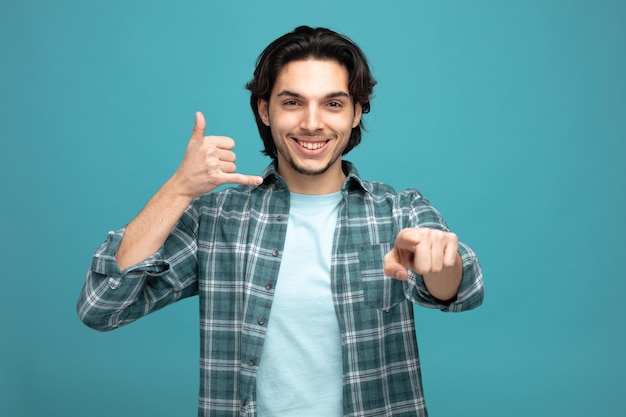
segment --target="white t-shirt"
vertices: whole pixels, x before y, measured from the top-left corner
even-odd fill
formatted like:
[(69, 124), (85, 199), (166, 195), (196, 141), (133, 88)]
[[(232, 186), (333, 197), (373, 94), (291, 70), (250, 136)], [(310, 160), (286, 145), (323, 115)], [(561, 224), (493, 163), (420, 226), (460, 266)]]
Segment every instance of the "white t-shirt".
[(342, 358), (340, 332), (331, 294), (330, 271), (333, 238), (336, 227), (341, 192), (325, 195), (312, 195), (292, 194), (284, 251), (268, 324), (267, 333), (259, 366), (257, 381), (257, 405), (259, 417), (299, 416), (324, 417), (342, 416)]

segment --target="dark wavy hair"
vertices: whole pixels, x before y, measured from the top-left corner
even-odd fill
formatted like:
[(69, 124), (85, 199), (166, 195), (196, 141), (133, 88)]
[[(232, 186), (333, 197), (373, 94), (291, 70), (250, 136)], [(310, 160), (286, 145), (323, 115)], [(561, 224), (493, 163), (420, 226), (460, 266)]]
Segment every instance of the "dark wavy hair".
[[(266, 47), (257, 60), (253, 79), (246, 84), (246, 88), (251, 92), (250, 102), (264, 147), (263, 153), (276, 160), (277, 152), (272, 136), (270, 128), (264, 124), (259, 115), (258, 108), (258, 99), (269, 101), (277, 76), (285, 65), (293, 61), (309, 59), (335, 60), (347, 68), (349, 78), (348, 85), (349, 93), (355, 103), (359, 102), (362, 107), (362, 114), (370, 112), (370, 101), (373, 97), (373, 88), (377, 84), (370, 71), (366, 56), (358, 46), (347, 37), (325, 28), (313, 28), (306, 26), (299, 26), (294, 31), (281, 36)], [(358, 126), (352, 129), (350, 139), (343, 153), (345, 155), (361, 142), (361, 132), (364, 128), (362, 119)]]

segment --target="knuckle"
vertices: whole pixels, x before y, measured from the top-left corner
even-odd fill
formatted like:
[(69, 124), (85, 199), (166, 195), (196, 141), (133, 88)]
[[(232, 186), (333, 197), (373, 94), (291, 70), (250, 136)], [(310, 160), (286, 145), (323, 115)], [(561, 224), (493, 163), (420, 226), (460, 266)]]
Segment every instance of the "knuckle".
[(203, 144), (202, 150), (206, 158), (214, 158), (217, 156), (218, 152), (216, 147), (211, 144)]

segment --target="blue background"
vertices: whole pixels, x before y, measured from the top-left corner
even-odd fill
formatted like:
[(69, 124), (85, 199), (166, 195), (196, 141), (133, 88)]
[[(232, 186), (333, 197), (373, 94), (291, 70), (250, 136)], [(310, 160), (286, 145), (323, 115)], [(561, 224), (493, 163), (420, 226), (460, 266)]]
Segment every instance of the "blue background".
[(198, 384), (198, 324), (196, 299), (186, 300), (112, 333), (99, 334), (79, 323), (74, 306), (92, 254), (108, 232), (130, 221), (181, 160), (197, 109), (206, 113), (209, 134), (228, 135), (237, 140), (238, 165), (243, 173), (259, 173), (266, 164), (243, 86), (250, 78), (257, 55), (267, 43), (300, 24), (327, 26), (351, 36), (368, 54), (378, 85), (363, 144), (349, 155), (366, 178), (385, 181), (399, 188), (418, 187), (445, 216), (450, 226), (479, 253), (486, 280), (486, 302), (479, 310), (454, 316), (420, 308), (416, 312), (427, 402), (432, 416), (622, 416), (626, 407), (626, 360), (624, 252), (626, 101), (626, 3), (621, 1), (318, 1), (314, 2), (104, 1), (1, 1), (0, 6), (0, 168), (2, 289), (0, 293), (0, 416), (195, 416)]

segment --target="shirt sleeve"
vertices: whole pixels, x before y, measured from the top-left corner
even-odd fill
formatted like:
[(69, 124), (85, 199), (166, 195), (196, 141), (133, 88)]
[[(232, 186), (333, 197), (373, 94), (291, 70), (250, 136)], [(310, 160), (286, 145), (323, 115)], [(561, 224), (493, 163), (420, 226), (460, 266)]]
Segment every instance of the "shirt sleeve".
[(106, 240), (95, 252), (77, 303), (78, 316), (85, 325), (100, 331), (113, 330), (181, 299), (197, 294), (197, 217), (191, 206), (183, 215), (162, 247), (152, 256), (143, 261), (120, 271), (115, 256), (124, 235), (125, 228), (109, 233)]
[(407, 281), (406, 289), (407, 297), (416, 304), (431, 308), (436, 308), (446, 312), (459, 312), (473, 309), (481, 305), (483, 301), (484, 295), (482, 272), (478, 259), (474, 251), (466, 244), (459, 242), (458, 250), (463, 263), (463, 275), (457, 295), (451, 302), (443, 302), (431, 296), (426, 287), (422, 276), (409, 270), (409, 277)]

